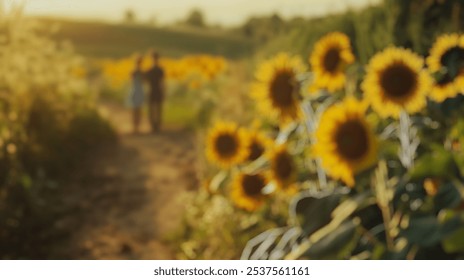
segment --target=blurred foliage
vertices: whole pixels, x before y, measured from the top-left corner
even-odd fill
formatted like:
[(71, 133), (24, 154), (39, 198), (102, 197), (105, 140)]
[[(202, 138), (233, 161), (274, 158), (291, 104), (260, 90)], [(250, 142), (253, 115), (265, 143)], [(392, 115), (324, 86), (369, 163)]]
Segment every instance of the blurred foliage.
[(58, 233), (53, 233), (49, 230), (57, 212), (56, 198), (65, 193), (67, 182), (78, 166), (85, 163), (95, 151), (108, 146), (116, 140), (115, 134), (109, 124), (99, 116), (94, 106), (94, 100), (82, 73), (84, 61), (76, 55), (69, 44), (50, 40), (51, 27), (23, 17), (19, 8), (8, 13), (0, 12), (0, 188), (0, 258), (10, 259), (27, 258), (47, 258), (51, 242)]
[(419, 54), (426, 55), (437, 35), (448, 32), (461, 32), (464, 21), (464, 2), (460, 0), (385, 0), (378, 4), (358, 10), (311, 19), (296, 18), (292, 20), (283, 21), (276, 15), (261, 19), (250, 19), (242, 28), (244, 33), (248, 34), (257, 40), (267, 42), (266, 46), (257, 52), (267, 55), (281, 51), (285, 51), (298, 54), (304, 57), (312, 51), (312, 47), (317, 40), (325, 34), (334, 31), (341, 31), (350, 37), (356, 57), (364, 64), (371, 56), (390, 45), (402, 46), (412, 49)]
[[(284, 224), (286, 216), (278, 217), (279, 213), (285, 213), (282, 209), (284, 206), (283, 201), (275, 201), (275, 204), (259, 213), (252, 215), (244, 211), (236, 209), (227, 198), (218, 195), (213, 196), (204, 189), (200, 189), (199, 193), (191, 194), (183, 199), (187, 202), (186, 209), (183, 219), (183, 226), (175, 233), (170, 235), (169, 239), (177, 250), (177, 259), (200, 259), (204, 260), (213, 259), (240, 259), (241, 250), (236, 250), (243, 246), (251, 238), (264, 230)], [(263, 220), (262, 216), (269, 217), (273, 217), (273, 219)]]
[(203, 14), (203, 12), (199, 9), (192, 9), (184, 21), (185, 24), (193, 27), (197, 27), (202, 28), (200, 27), (205, 27), (205, 20)]
[(291, 29), (292, 23), (288, 23), (283, 20), (278, 14), (274, 14), (270, 16), (256, 17), (252, 17), (245, 22), (237, 31), (241, 33), (246, 37), (254, 41), (255, 43), (262, 44), (267, 42), (271, 39), (277, 34), (280, 34), (287, 30)]

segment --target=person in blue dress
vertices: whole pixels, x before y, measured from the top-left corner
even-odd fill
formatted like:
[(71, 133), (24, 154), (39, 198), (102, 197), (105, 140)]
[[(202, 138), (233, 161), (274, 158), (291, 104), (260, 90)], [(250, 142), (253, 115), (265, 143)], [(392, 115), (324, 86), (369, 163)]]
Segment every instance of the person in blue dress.
[(140, 125), (142, 108), (144, 101), (144, 91), (143, 87), (144, 75), (141, 68), (142, 62), (143, 57), (136, 57), (135, 68), (131, 75), (132, 77), (131, 85), (129, 93), (128, 100), (129, 105), (132, 109), (133, 113), (133, 129), (134, 133), (138, 133)]

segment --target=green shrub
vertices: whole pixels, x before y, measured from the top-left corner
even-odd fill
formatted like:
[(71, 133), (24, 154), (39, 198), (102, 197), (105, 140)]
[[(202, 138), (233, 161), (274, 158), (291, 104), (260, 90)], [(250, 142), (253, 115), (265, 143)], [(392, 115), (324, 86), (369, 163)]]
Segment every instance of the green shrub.
[(47, 30), (48, 26), (40, 26), (35, 22), (23, 17), (21, 10), (15, 10), (8, 14), (0, 14), (0, 105), (0, 259), (37, 258), (48, 258), (53, 241), (60, 233), (52, 230), (51, 226), (58, 212), (57, 198), (66, 193), (66, 187), (76, 168), (87, 161), (99, 149), (113, 144), (116, 138), (113, 130), (106, 121), (99, 116), (93, 104), (94, 100), (84, 78), (75, 74), (75, 70), (82, 66), (83, 60), (73, 52), (70, 46), (49, 39)]

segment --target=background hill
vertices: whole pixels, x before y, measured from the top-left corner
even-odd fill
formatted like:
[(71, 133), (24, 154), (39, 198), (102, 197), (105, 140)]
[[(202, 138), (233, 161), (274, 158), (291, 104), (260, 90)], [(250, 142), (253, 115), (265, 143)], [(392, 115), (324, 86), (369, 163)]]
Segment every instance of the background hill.
[(166, 56), (177, 57), (187, 54), (193, 54), (198, 53), (224, 56), (224, 57), (233, 59), (243, 57), (251, 54), (253, 49), (253, 44), (251, 40), (229, 31), (212, 30), (208, 29), (195, 30), (194, 28), (160, 28), (140, 25), (120, 24), (113, 24), (98, 22), (84, 22), (65, 19), (38, 18), (43, 24), (56, 26), (58, 30), (54, 35), (54, 39), (61, 40), (69, 40), (74, 46), (77, 52), (85, 56), (115, 58), (124, 57), (131, 53), (143, 51), (154, 47)]

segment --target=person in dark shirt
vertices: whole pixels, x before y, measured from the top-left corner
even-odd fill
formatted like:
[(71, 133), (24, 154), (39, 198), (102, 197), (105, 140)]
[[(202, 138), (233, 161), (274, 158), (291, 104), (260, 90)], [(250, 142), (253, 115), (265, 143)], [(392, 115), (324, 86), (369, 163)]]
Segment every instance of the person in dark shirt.
[(155, 50), (152, 54), (153, 62), (153, 67), (145, 73), (145, 77), (148, 82), (149, 88), (148, 101), (148, 109), (149, 119), (151, 126), (153, 132), (157, 132), (161, 130), (162, 116), (162, 104), (164, 100), (165, 88), (164, 75), (165, 77), (164, 71), (159, 64), (159, 54)]

